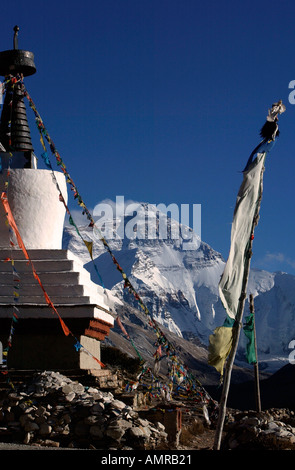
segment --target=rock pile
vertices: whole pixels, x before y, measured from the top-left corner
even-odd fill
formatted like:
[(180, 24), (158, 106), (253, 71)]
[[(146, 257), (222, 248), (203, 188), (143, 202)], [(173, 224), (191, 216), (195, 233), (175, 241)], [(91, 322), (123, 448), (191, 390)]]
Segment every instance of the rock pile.
[(114, 448), (127, 450), (140, 449), (153, 449), (167, 441), (167, 434), (164, 426), (160, 423), (154, 424), (145, 419), (140, 418), (138, 413), (122, 401), (116, 399), (111, 392), (102, 391), (94, 387), (86, 387), (80, 383), (72, 380), (57, 372), (47, 371), (37, 374), (30, 382), (18, 386), (8, 391), (2, 391), (0, 395), (0, 442), (15, 442), (33, 445), (74, 448), (110, 449)]
[(228, 417), (228, 421), (224, 429), (226, 433), (222, 443), (222, 450), (295, 450), (295, 416), (294, 412), (287, 409), (270, 409), (259, 413), (254, 411), (240, 412), (231, 410)]

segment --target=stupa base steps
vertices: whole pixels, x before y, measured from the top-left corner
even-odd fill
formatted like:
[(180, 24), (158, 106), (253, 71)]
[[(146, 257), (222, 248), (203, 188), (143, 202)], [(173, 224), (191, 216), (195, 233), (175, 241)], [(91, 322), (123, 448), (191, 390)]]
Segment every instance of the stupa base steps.
[[(102, 370), (101, 361), (100, 342), (105, 340), (114, 324), (114, 315), (109, 308), (107, 295), (102, 287), (92, 282), (89, 274), (74, 255), (69, 250), (27, 250), (45, 290), (56, 311), (51, 308), (40, 286), (35, 280), (30, 265), (20, 250), (0, 249), (0, 361), (2, 357), (2, 352), (7, 346), (12, 325), (14, 334), (10, 337), (11, 346), (7, 358), (7, 368), (18, 370), (65, 370), (98, 371)], [(71, 334), (65, 335), (60, 318)], [(18, 274), (17, 283), (18, 289), (14, 289), (15, 275), (15, 270)], [(9, 259), (13, 259), (14, 273)], [(18, 320), (13, 320), (15, 313)]]

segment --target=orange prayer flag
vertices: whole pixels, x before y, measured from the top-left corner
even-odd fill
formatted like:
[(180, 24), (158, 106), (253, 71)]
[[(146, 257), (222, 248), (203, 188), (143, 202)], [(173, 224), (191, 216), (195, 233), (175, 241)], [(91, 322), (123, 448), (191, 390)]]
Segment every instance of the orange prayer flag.
[(22, 250), (26, 258), (29, 260), (29, 256), (19, 233), (16, 223), (12, 214), (8, 201), (7, 196), (5, 192), (2, 192), (1, 196), (1, 200), (5, 210), (7, 217), (8, 221), (14, 232), (16, 236), (19, 246)]

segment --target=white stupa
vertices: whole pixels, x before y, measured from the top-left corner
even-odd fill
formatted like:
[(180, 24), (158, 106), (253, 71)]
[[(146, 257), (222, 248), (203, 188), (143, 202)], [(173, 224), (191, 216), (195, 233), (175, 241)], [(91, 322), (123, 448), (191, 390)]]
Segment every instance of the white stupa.
[[(38, 169), (31, 140), (24, 101), (24, 86), (21, 78), (31, 75), (36, 72), (33, 53), (18, 49), (17, 41), (18, 27), (15, 27), (14, 49), (0, 52), (0, 74), (7, 79), (5, 95), (0, 124), (0, 192), (5, 194), (19, 234), (45, 290), (51, 301), (71, 333), (67, 337), (63, 331), (58, 317), (49, 306), (42, 289), (33, 274), (32, 267), (26, 258), (13, 231), (7, 222), (4, 206), (0, 203), (0, 341), (4, 350), (9, 337), (14, 308), (16, 307), (18, 320), (14, 327), (13, 342), (8, 355), (7, 367), (15, 369), (84, 369), (95, 371), (100, 370), (100, 343), (108, 333), (114, 322), (103, 288), (92, 282), (88, 273), (77, 258), (69, 251), (62, 249), (62, 239), (65, 214), (65, 206), (59, 199), (60, 194), (53, 179), (51, 170)], [(67, 203), (67, 189), (64, 173), (54, 172), (55, 177), (64, 198)], [(16, 291), (15, 279), (17, 275), (18, 282)], [(80, 349), (74, 346), (80, 344)]]

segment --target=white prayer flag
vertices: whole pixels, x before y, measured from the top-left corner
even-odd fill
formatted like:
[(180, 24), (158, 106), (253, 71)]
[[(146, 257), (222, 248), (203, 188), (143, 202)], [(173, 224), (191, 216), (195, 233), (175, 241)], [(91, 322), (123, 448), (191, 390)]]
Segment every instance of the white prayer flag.
[(219, 294), (224, 307), (229, 317), (233, 319), (236, 317), (237, 310), (242, 290), (245, 263), (248, 252), (249, 245), (254, 229), (259, 210), (259, 204), (262, 193), (264, 164), (266, 155), (266, 151), (257, 154), (255, 160), (248, 165), (244, 172), (244, 178), (238, 193), (233, 219), (231, 234), (231, 244), (228, 259), (222, 276), (219, 285)]

